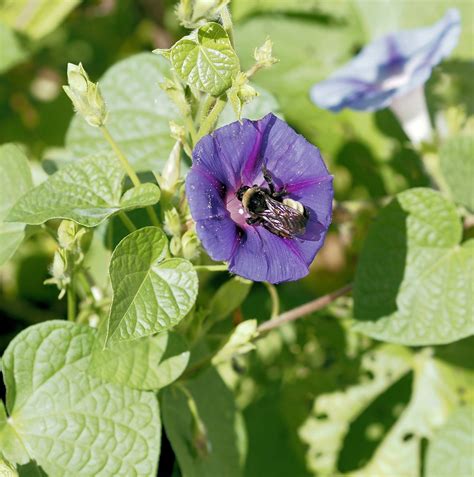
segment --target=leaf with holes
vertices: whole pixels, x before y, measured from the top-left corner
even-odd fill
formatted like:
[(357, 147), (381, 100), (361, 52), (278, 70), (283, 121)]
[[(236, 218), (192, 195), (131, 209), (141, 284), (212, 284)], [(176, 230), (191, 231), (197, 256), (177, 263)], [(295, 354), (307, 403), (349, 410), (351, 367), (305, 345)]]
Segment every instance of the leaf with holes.
[[(122, 475), (155, 475), (160, 446), (161, 428), (158, 403), (154, 394), (104, 382), (87, 373), (95, 334), (91, 328), (62, 321), (50, 321), (27, 328), (10, 343), (3, 357), (3, 372), (7, 393), (8, 420), (0, 420), (0, 443), (13, 434), (20, 441), (30, 459), (34, 460), (50, 475), (90, 475), (99, 476)], [(5, 456), (10, 460), (17, 460), (14, 454)]]
[(158, 390), (168, 385), (179, 377), (186, 367), (189, 360), (189, 352), (182, 338), (177, 334), (169, 332), (163, 332), (156, 336), (142, 338), (137, 340), (121, 342), (114, 344), (109, 348), (103, 349), (103, 339), (97, 339), (93, 351), (89, 371), (94, 375), (104, 380), (128, 386), (132, 388), (147, 390)]
[(114, 295), (108, 323), (107, 344), (120, 341), (131, 340), (150, 335), (171, 328), (181, 321), (191, 309), (196, 299), (198, 283), (197, 274), (191, 262), (178, 258), (168, 258), (168, 241), (162, 230), (156, 227), (145, 227), (126, 236), (115, 249), (112, 257), (109, 271)]
[(87, 227), (94, 227), (111, 216), (120, 212), (154, 204), (160, 199), (160, 189), (152, 183), (142, 184), (127, 191), (121, 196), (122, 184), (125, 174), (118, 160), (114, 156), (96, 155), (72, 163), (62, 168), (44, 182), (24, 195), (13, 207), (7, 218), (10, 222), (23, 222), (29, 224), (40, 224), (48, 220), (56, 218), (69, 219)]
[[(171, 151), (175, 141), (170, 135), (169, 120), (179, 121), (178, 111), (167, 95), (159, 86), (171, 73), (168, 61), (150, 53), (142, 53), (128, 58), (112, 66), (100, 80), (100, 88), (106, 102), (108, 111), (107, 127), (136, 171), (152, 170), (157, 171), (161, 170)], [(80, 116), (76, 115), (71, 122), (66, 137), (66, 147), (77, 157), (82, 157), (102, 151), (110, 152), (110, 147), (98, 129), (87, 124)]]
[(461, 244), (462, 228), (455, 206), (432, 189), (410, 189), (397, 195), (390, 205), (384, 208), (370, 230), (360, 257), (355, 280), (354, 297), (355, 329), (377, 339), (409, 345), (439, 344), (453, 342), (474, 333), (474, 294), (472, 288), (472, 270), (474, 266), (474, 239)]
[(457, 202), (466, 206), (472, 211), (474, 211), (474, 190), (473, 186), (474, 170), (474, 136), (459, 136), (448, 139), (444, 144), (439, 151), (441, 171), (450, 189), (453, 199)]
[(471, 406), (464, 406), (459, 408), (453, 412), (445, 424), (434, 436), (429, 445), (426, 457), (426, 477), (467, 476), (472, 475), (474, 468), (474, 456), (473, 452), (474, 446), (474, 408)]
[(177, 42), (169, 51), (169, 58), (174, 69), (182, 80), (202, 91), (218, 97), (232, 86), (232, 81), (240, 70), (239, 60), (233, 48), (227, 33), (221, 25), (211, 22), (199, 28)]
[(13, 254), (23, 239), (25, 223), (5, 223), (4, 221), (10, 210), (15, 203), (19, 198), (33, 187), (32, 177), (27, 158), (17, 146), (12, 144), (6, 144), (0, 147), (0, 265), (6, 262)]

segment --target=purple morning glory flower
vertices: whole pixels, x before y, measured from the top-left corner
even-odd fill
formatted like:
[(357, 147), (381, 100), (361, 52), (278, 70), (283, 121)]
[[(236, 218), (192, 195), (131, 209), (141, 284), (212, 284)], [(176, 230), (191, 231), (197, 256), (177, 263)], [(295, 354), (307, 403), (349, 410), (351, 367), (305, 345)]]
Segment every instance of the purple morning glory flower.
[[(266, 281), (274, 283), (298, 279), (308, 274), (309, 266), (323, 243), (331, 220), (333, 192), (332, 179), (321, 157), (319, 150), (272, 113), (257, 121), (245, 120), (229, 124), (202, 138), (197, 144), (193, 152), (193, 164), (186, 180), (186, 191), (192, 215), (196, 223), (197, 233), (204, 247), (212, 259), (227, 262), (231, 272), (255, 281)], [(305, 226), (298, 234), (284, 237), (279, 235), (261, 223), (252, 221), (242, 203), (242, 193), (255, 185), (267, 191), (272, 188), (267, 181), (270, 176), (275, 196), (281, 205), (290, 199), (304, 206)]]
[(311, 89), (311, 99), (322, 108), (337, 112), (345, 108), (364, 111), (373, 111), (390, 106), (395, 97), (402, 96), (427, 82), (434, 67), (453, 50), (458, 41), (460, 33), (460, 13), (455, 9), (450, 9), (440, 21), (430, 27), (401, 31), (387, 35), (369, 44), (351, 61), (331, 75), (328, 79), (317, 84)]

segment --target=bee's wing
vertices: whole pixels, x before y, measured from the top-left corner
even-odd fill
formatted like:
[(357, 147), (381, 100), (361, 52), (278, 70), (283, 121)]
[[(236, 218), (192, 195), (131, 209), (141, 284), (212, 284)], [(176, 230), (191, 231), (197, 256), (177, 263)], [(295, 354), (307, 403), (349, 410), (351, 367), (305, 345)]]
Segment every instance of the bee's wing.
[(293, 208), (275, 200), (270, 197), (266, 197), (267, 209), (259, 214), (264, 223), (265, 227), (270, 231), (278, 235), (289, 238), (291, 237), (303, 235), (305, 233), (306, 217)]

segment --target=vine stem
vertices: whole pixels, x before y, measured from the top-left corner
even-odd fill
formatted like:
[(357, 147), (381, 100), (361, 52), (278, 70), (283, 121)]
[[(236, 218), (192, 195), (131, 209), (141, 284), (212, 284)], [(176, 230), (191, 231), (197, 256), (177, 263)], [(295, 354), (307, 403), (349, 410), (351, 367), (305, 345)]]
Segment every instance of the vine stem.
[(123, 212), (122, 212), (118, 214), (118, 215), (120, 219), (125, 226), (129, 232), (133, 232), (138, 229), (136, 227), (129, 217)]
[(203, 121), (199, 129), (197, 140), (198, 140), (210, 132), (213, 127), (217, 121), (226, 104), (227, 104), (227, 100), (224, 96), (220, 96), (217, 100), (215, 104), (207, 116)]
[(76, 318), (76, 299), (75, 292), (74, 292), (72, 279), (71, 278), (71, 282), (67, 288), (67, 313), (68, 321), (70, 321), (74, 322)]
[[(100, 129), (104, 137), (107, 141), (113, 150), (120, 162), (123, 168), (135, 187), (142, 185), (139, 178), (116, 141), (114, 139), (105, 125), (101, 125)], [(154, 210), (151, 206), (147, 206), (146, 209), (148, 215), (153, 225), (158, 226), (160, 225), (158, 218)]]
[(194, 269), (200, 271), (212, 271), (216, 272), (223, 271), (228, 271), (228, 269), (227, 265), (222, 264), (224, 265), (196, 265), (195, 264)]
[(337, 290), (305, 304), (288, 311), (276, 317), (261, 324), (257, 329), (258, 333), (266, 332), (287, 323), (298, 319), (304, 316), (322, 309), (340, 297), (350, 292), (353, 288), (352, 284), (349, 284)]
[(280, 306), (278, 293), (275, 286), (272, 284), (268, 282), (263, 282), (264, 286), (266, 287), (271, 299), (272, 305), (271, 320), (275, 319), (279, 314)]

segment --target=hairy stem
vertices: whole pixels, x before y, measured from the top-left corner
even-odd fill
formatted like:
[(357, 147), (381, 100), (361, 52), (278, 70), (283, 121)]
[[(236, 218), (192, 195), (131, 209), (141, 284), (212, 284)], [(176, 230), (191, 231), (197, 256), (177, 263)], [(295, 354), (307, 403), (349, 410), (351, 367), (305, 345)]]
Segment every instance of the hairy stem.
[(211, 110), (200, 126), (198, 134), (198, 140), (207, 134), (212, 130), (215, 125), (227, 102), (226, 96), (220, 96)]
[(352, 290), (352, 284), (348, 284), (340, 289), (323, 296), (317, 299), (295, 308), (284, 313), (271, 320), (264, 322), (256, 329), (260, 333), (269, 331), (284, 324), (298, 319), (311, 313), (318, 311), (322, 309), (340, 297), (348, 293)]
[(196, 265), (195, 264), (194, 269), (198, 271), (213, 271), (217, 272), (222, 271), (228, 271), (228, 269), (227, 265), (223, 264), (224, 265)]
[[(101, 125), (100, 129), (105, 138), (113, 150), (120, 162), (123, 168), (135, 187), (139, 187), (141, 183), (136, 173), (120, 148), (118, 144), (114, 139), (105, 125)], [(153, 225), (158, 226), (160, 225), (159, 221), (154, 210), (150, 205), (146, 209), (148, 215)]]
[(136, 227), (129, 217), (123, 212), (122, 212), (118, 214), (118, 215), (120, 219), (125, 226), (129, 232), (133, 232), (138, 229)]
[(67, 288), (67, 314), (68, 320), (74, 322), (76, 318), (76, 297), (75, 292), (73, 286), (73, 280), (71, 277), (71, 282)]

